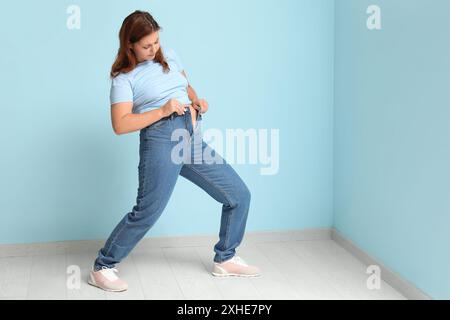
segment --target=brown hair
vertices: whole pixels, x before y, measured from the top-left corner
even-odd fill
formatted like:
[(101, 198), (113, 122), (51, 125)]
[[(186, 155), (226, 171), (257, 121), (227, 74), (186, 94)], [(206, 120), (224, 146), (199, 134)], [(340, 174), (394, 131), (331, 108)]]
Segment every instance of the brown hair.
[[(138, 42), (141, 39), (146, 36), (162, 29), (149, 13), (144, 11), (136, 10), (125, 18), (120, 29), (119, 34), (120, 46), (118, 50), (118, 53), (111, 69), (110, 76), (113, 78), (122, 72), (126, 73), (133, 70), (137, 64), (137, 59), (133, 51), (128, 46), (129, 42), (134, 43)], [(170, 70), (169, 66), (164, 56), (160, 45), (159, 49), (156, 53), (154, 61), (162, 65), (164, 72)]]

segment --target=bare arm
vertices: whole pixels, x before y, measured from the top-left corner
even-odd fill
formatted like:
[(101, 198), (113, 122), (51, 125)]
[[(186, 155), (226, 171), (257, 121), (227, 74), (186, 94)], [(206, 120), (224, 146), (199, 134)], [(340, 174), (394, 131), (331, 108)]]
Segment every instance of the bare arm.
[(179, 115), (185, 114), (184, 105), (175, 99), (172, 98), (163, 105), (162, 107), (139, 114), (133, 114), (132, 111), (133, 102), (122, 102), (111, 105), (111, 111), (112, 123), (114, 131), (118, 135), (135, 131), (142, 129), (161, 119), (170, 115), (175, 112)]
[[(202, 114), (208, 111), (209, 106), (208, 105), (207, 101), (203, 99), (199, 99), (193, 87), (188, 82), (188, 86), (187, 90), (188, 92), (188, 96), (191, 101), (195, 111), (197, 113), (201, 106), (201, 112)], [(187, 78), (185, 71), (184, 70), (180, 72), (184, 75), (183, 76)]]
[(155, 122), (159, 120), (163, 117), (163, 113), (161, 108), (160, 108), (139, 114), (133, 114), (132, 111), (133, 102), (122, 102), (111, 105), (111, 117), (113, 129), (116, 134), (119, 135), (136, 131), (146, 127)]
[[(193, 87), (188, 83), (188, 89), (187, 87), (188, 95), (189, 99), (193, 102), (198, 99), (197, 95)], [(187, 77), (185, 72), (184, 69), (181, 73), (183, 74), (186, 79), (187, 79)]]

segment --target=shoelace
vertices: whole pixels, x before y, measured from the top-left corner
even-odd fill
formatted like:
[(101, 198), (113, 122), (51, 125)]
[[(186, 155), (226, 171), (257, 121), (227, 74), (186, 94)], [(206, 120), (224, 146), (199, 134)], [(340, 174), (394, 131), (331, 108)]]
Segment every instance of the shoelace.
[(244, 266), (248, 266), (248, 265), (242, 258), (238, 256), (234, 256), (232, 259), (232, 261), (240, 265)]
[(118, 273), (118, 270), (115, 268), (110, 268), (104, 267), (100, 270), (102, 274), (103, 275), (110, 281), (114, 281), (118, 279), (117, 275), (114, 273)]

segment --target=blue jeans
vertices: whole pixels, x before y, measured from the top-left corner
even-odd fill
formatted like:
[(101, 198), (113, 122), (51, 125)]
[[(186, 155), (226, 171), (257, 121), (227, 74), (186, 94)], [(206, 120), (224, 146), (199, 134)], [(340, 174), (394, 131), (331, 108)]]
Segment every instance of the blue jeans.
[[(197, 115), (197, 123), (193, 129), (191, 111), (188, 107), (185, 114), (180, 116), (175, 112), (170, 116), (163, 118), (140, 131), (139, 166), (138, 165), (139, 181), (136, 203), (130, 212), (125, 215), (112, 232), (103, 248), (99, 250), (98, 255), (94, 263), (94, 270), (98, 270), (104, 267), (112, 268), (129, 254), (135, 246), (155, 223), (164, 210), (174, 189), (179, 175), (189, 180), (201, 188), (222, 205), (219, 240), (214, 247), (214, 262), (222, 262), (231, 258), (236, 254), (235, 250), (243, 239), (250, 203), (251, 194), (247, 186), (231, 166), (202, 139), (201, 125), (202, 115)], [(183, 129), (175, 132), (184, 132), (184, 139), (172, 140), (172, 133), (176, 129)], [(173, 156), (173, 150), (179, 150), (181, 145), (190, 148), (181, 150), (178, 158)], [(208, 155), (212, 156), (215, 161), (208, 160)]]

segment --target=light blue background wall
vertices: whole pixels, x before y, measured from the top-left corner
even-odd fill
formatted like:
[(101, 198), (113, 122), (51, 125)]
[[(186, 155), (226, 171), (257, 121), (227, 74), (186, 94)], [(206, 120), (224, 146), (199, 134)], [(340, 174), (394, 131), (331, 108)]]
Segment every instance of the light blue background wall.
[[(111, 128), (109, 98), (109, 71), (118, 47), (118, 32), (123, 19), (136, 9), (149, 10), (162, 27), (161, 42), (176, 49), (183, 62), (190, 81), (200, 97), (207, 98), (211, 109), (204, 117), (203, 128), (280, 129), (280, 166), (278, 175), (260, 176), (260, 165), (233, 165), (252, 191), (252, 202), (247, 225), (247, 231), (298, 229), (332, 226), (332, 167), (334, 20), (334, 2), (329, 0), (237, 1), (179, 0), (137, 1), (18, 1), (3, 3), (0, 12), (0, 36), (2, 43), (0, 58), (1, 77), (0, 156), (0, 243), (18, 243), (81, 239), (104, 239), (135, 203), (138, 180), (138, 132), (116, 137)], [(221, 206), (195, 185), (180, 177), (169, 205), (148, 235), (218, 234)], [(81, 30), (66, 29), (67, 8), (71, 3), (81, 6)]]
[[(449, 120), (450, 51), (448, 15), (450, 11), (450, 2), (446, 0), (399, 0), (395, 1), (337, 0), (336, 4), (335, 109), (335, 171), (335, 213), (334, 224), (337, 229), (371, 255), (435, 298), (450, 298), (450, 257), (449, 253), (450, 233), (450, 169)], [(369, 31), (366, 27), (366, 10), (369, 4), (378, 4), (382, 11), (382, 31)]]

